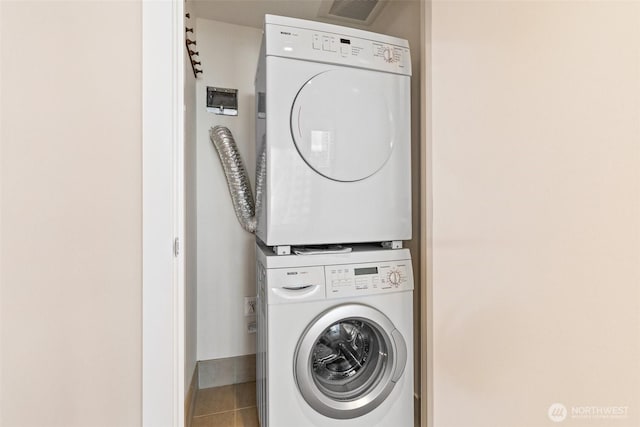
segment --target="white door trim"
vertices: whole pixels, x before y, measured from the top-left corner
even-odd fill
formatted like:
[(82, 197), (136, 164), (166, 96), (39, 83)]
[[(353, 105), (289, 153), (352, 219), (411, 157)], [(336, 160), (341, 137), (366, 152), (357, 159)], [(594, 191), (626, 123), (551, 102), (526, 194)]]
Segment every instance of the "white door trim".
[(142, 164), (143, 242), (142, 276), (143, 288), (142, 327), (142, 425), (146, 427), (184, 426), (184, 368), (184, 323), (185, 319), (184, 296), (184, 257), (181, 251), (174, 253), (174, 241), (184, 242), (184, 165), (183, 60), (184, 31), (183, 26), (184, 4), (182, 0), (144, 0), (142, 4)]
[(434, 413), (433, 380), (433, 349), (432, 316), (433, 286), (432, 279), (433, 269), (432, 222), (433, 216), (432, 208), (433, 180), (431, 175), (432, 143), (431, 133), (432, 123), (431, 101), (432, 97), (431, 67), (431, 2), (421, 2), (421, 63), (420, 67), (421, 97), (421, 116), (420, 120), (421, 136), (421, 195), (420, 219), (421, 223), (421, 262), (420, 319), (420, 363), (421, 369), (420, 381), (421, 385), (420, 390), (421, 397), (420, 404), (420, 426), (425, 427), (433, 427)]

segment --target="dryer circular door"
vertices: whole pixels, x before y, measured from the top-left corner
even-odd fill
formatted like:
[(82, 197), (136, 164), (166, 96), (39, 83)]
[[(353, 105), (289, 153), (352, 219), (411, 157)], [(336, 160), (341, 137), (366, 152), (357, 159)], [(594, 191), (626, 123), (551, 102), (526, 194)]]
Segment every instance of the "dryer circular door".
[(320, 73), (308, 80), (297, 93), (291, 111), (290, 123), (292, 136), (297, 150), (306, 163), (318, 173), (330, 179), (343, 182), (359, 181), (372, 175), (382, 168), (389, 158), (396, 142), (396, 126), (390, 99), (397, 76), (391, 74), (374, 71), (347, 68), (331, 70)]
[(297, 386), (306, 402), (316, 411), (328, 417), (339, 419), (347, 419), (359, 417), (375, 409), (387, 398), (404, 371), (407, 358), (406, 344), (402, 336), (388, 317), (378, 310), (361, 304), (345, 304), (330, 309), (320, 315), (308, 326), (298, 342), (294, 358), (294, 373)]

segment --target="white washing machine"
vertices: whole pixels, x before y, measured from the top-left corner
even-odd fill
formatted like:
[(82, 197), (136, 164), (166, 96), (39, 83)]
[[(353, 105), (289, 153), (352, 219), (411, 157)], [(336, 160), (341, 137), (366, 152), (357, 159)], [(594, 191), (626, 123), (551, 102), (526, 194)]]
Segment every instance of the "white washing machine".
[(269, 249), (258, 243), (257, 252), (258, 313), (257, 394), (260, 427), (413, 427), (413, 279), (410, 255), (407, 249), (388, 250), (372, 247), (356, 247), (351, 253), (335, 254), (277, 256)]
[(334, 243), (397, 241), (411, 239), (410, 90), (411, 63), (408, 42), (397, 38), (339, 26), (296, 19), (267, 15), (256, 78), (257, 154), (266, 153), (266, 177), (258, 217), (257, 237), (270, 246), (303, 245)]

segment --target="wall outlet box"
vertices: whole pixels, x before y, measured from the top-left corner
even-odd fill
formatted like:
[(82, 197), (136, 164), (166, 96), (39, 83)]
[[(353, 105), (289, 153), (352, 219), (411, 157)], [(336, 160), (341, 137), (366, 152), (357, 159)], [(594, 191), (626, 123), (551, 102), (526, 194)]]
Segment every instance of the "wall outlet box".
[(238, 116), (238, 99), (237, 101), (238, 89), (233, 89), (225, 88), (207, 87), (207, 96), (206, 103), (207, 111), (221, 115)]
[(256, 314), (257, 309), (256, 304), (257, 304), (256, 297), (254, 296), (252, 297), (244, 297), (244, 315), (247, 316), (255, 316)]

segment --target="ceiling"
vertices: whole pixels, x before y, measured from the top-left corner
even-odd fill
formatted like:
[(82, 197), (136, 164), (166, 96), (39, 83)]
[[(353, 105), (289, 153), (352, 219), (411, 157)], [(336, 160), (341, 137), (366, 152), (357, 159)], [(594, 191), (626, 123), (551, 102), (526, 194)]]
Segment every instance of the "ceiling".
[[(350, 23), (328, 18), (320, 17), (318, 13), (322, 5), (325, 5), (332, 0), (188, 0), (190, 10), (195, 17), (258, 28), (263, 28), (264, 14), (271, 14), (351, 26), (352, 27), (369, 28), (361, 24)], [(389, 0), (382, 0), (382, 3), (389, 3)]]
[(191, 12), (192, 18), (199, 18), (262, 29), (264, 25), (264, 14), (271, 14), (323, 22), (361, 29), (406, 39), (412, 47), (412, 62), (415, 70), (419, 68), (420, 49), (415, 49), (421, 45), (421, 3), (425, 0), (378, 0), (385, 4), (375, 19), (367, 27), (362, 23), (349, 22), (320, 16), (319, 12), (322, 7), (326, 10), (334, 0), (187, 0), (186, 8)]

